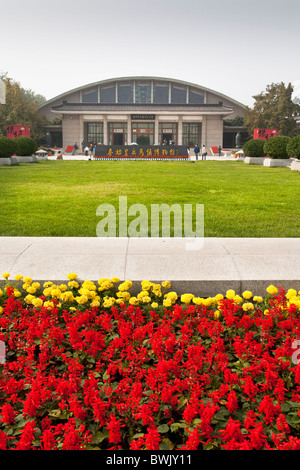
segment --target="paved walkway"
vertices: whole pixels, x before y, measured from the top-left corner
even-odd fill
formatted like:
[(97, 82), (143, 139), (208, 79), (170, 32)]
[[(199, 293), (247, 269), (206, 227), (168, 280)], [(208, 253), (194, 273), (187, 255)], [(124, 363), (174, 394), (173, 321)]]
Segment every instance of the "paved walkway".
[(245, 290), (250, 290), (257, 295), (264, 295), (266, 287), (271, 284), (300, 290), (300, 238), (265, 239), (229, 238), (182, 239), (149, 238), (61, 238), (1, 237), (0, 242), (0, 276), (5, 272), (9, 272), (12, 280), (16, 274), (32, 277), (35, 281), (51, 281), (66, 282), (68, 272), (76, 272), (81, 280), (97, 280), (102, 277), (110, 278), (116, 276), (123, 280), (128, 279), (140, 287), (140, 280), (160, 281), (167, 280), (172, 281), (172, 289), (180, 293), (188, 292), (202, 296), (212, 296), (218, 293), (225, 293), (227, 289), (233, 289), (240, 294)]

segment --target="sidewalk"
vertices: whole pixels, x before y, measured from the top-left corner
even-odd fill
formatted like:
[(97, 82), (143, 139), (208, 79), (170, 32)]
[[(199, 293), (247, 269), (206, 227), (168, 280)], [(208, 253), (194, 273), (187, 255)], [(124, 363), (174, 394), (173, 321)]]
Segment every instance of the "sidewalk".
[[(1, 237), (0, 242), (0, 276), (4, 272), (9, 272), (12, 280), (18, 274), (31, 277), (36, 281), (45, 281), (66, 282), (68, 273), (75, 272), (81, 280), (97, 281), (101, 277), (109, 278), (116, 276), (123, 280), (132, 280), (139, 290), (141, 280), (160, 281), (169, 280), (172, 284), (172, 289), (179, 293), (191, 292), (202, 297), (225, 293), (227, 289), (233, 289), (240, 294), (245, 290), (250, 290), (256, 295), (264, 295), (266, 287), (271, 284), (285, 288), (294, 288), (300, 291), (300, 238), (264, 238), (205, 238), (201, 247), (201, 239), (173, 238), (69, 238)], [(200, 241), (198, 248), (195, 241)]]

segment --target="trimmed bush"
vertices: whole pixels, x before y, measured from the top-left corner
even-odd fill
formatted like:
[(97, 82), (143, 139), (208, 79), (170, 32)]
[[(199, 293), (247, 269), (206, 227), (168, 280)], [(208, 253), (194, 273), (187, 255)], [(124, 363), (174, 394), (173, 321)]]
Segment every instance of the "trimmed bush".
[(37, 143), (31, 138), (27, 137), (18, 137), (14, 139), (16, 143), (16, 152), (18, 156), (30, 156), (34, 154), (37, 151), (38, 147)]
[(254, 157), (264, 157), (265, 155), (264, 150), (264, 146), (265, 140), (261, 139), (251, 139), (244, 144), (243, 149), (245, 156)]
[(142, 146), (144, 145), (148, 145), (150, 144), (150, 140), (148, 136), (142, 135), (140, 135), (137, 139), (137, 144)]
[(287, 153), (287, 145), (291, 139), (290, 137), (284, 136), (275, 136), (266, 141), (265, 140), (264, 149), (265, 155), (267, 155), (272, 158), (279, 159), (288, 159), (289, 155)]
[(2, 158), (6, 158), (10, 157), (14, 154), (16, 153), (16, 145), (15, 140), (4, 136), (0, 136), (0, 157)]
[(297, 135), (288, 142), (286, 149), (289, 157), (300, 158), (300, 135)]

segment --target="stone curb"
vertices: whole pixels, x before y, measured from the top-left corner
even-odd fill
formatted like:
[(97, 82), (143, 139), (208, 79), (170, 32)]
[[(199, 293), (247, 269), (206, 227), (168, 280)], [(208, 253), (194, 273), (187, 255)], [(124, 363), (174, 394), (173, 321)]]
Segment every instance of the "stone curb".
[(18, 237), (0, 237), (0, 277), (5, 271), (10, 273), (10, 281), (17, 274), (30, 277), (35, 281), (67, 282), (67, 273), (75, 272), (81, 280), (96, 281), (100, 278), (120, 277), (120, 281), (131, 280), (134, 284), (134, 291), (139, 290), (141, 280), (148, 280), (154, 282), (170, 281), (173, 289), (180, 294), (188, 292), (204, 297), (225, 293), (227, 289), (234, 289), (239, 295), (245, 290), (250, 290), (256, 295), (265, 295), (268, 285), (273, 284), (286, 289), (293, 288), (300, 290), (300, 238), (206, 238), (202, 239), (172, 238), (116, 238)]

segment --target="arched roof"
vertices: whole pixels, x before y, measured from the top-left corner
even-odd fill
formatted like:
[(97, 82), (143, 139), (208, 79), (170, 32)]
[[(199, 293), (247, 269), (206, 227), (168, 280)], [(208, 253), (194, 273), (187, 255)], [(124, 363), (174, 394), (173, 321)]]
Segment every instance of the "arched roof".
[(240, 107), (245, 108), (245, 105), (235, 100), (234, 99), (216, 91), (200, 85), (193, 83), (181, 80), (170, 78), (151, 76), (132, 76), (130, 77), (117, 77), (90, 83), (67, 91), (43, 103), (40, 107), (40, 109), (60, 100), (65, 100), (68, 96), (77, 92), (82, 92), (90, 89), (97, 86), (106, 86), (111, 83), (120, 82), (125, 82), (137, 80), (144, 81), (142, 80), (149, 81), (165, 82), (180, 86), (188, 86), (199, 91), (208, 93), (214, 95), (221, 100), (226, 100), (235, 105)]

